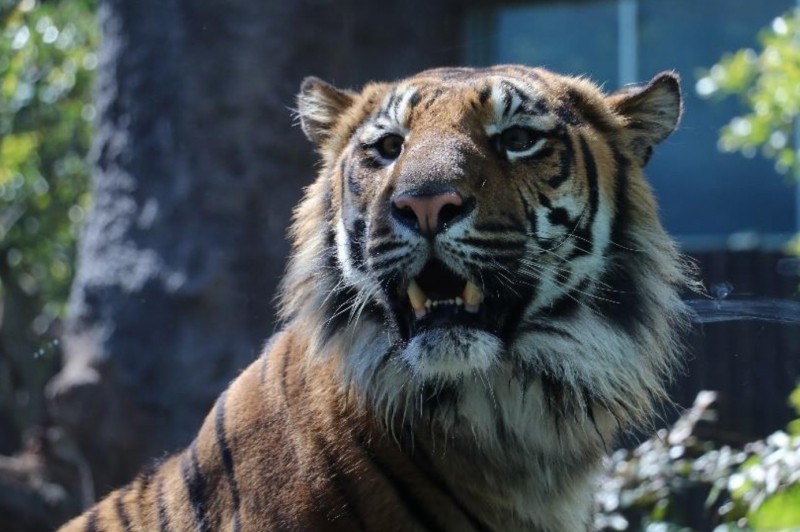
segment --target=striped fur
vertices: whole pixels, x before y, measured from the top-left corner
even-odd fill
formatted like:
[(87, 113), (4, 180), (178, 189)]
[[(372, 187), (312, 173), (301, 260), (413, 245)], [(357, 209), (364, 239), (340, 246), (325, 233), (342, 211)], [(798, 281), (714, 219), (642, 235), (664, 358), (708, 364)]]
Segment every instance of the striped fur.
[[(282, 286), (281, 309), (284, 327), (257, 361), (223, 392), (193, 443), (64, 527), (68, 531), (135, 530), (486, 530), (573, 531), (589, 529), (592, 482), (603, 453), (617, 433), (648, 421), (679, 356), (679, 335), (687, 319), (678, 291), (693, 285), (688, 269), (660, 224), (653, 195), (641, 172), (655, 145), (672, 133), (681, 113), (677, 77), (665, 72), (647, 84), (604, 96), (591, 82), (518, 65), (481, 69), (436, 69), (396, 83), (372, 83), (359, 93), (340, 90), (312, 77), (305, 81), (298, 99), (300, 124), (321, 153), (322, 169), (297, 209), (292, 232), (294, 251)], [(418, 321), (405, 289), (425, 277), (428, 291), (453, 291), (469, 281), (483, 294), (479, 309), (470, 313), (450, 299)], [(400, 197), (434, 196), (444, 190), (457, 196), (433, 237), (398, 207)]]

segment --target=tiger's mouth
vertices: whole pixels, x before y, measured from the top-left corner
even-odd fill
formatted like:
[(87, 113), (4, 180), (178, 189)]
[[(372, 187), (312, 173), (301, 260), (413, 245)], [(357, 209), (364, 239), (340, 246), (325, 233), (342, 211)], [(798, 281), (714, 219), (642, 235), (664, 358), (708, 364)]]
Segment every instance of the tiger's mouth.
[(441, 313), (454, 311), (474, 314), (478, 314), (483, 297), (483, 293), (480, 288), (469, 280), (463, 279), (449, 269), (441, 262), (436, 259), (428, 262), (418, 276), (412, 280), (407, 289), (408, 298), (416, 320), (423, 320)]
[(492, 329), (490, 322), (483, 290), (473, 282), (458, 275), (438, 259), (429, 260), (420, 273), (412, 279), (406, 288), (405, 298), (401, 297), (397, 310), (405, 325), (406, 338), (413, 336), (421, 330), (460, 325), (473, 328)]

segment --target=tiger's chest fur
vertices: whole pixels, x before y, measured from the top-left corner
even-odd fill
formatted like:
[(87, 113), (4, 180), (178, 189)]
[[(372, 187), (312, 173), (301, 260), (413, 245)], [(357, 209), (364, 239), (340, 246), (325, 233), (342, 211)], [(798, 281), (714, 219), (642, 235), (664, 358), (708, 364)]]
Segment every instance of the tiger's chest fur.
[(516, 530), (568, 532), (590, 529), (592, 482), (603, 455), (617, 433), (648, 420), (677, 359), (687, 315), (678, 291), (692, 284), (688, 268), (660, 224), (653, 195), (642, 173), (654, 146), (668, 136), (677, 124), (681, 107), (677, 77), (665, 72), (647, 84), (606, 95), (589, 82), (518, 65), (479, 69), (437, 69), (394, 83), (370, 83), (359, 93), (340, 90), (312, 77), (304, 82), (297, 102), (301, 125), (321, 154), (322, 168), (297, 209), (291, 235), (295, 245), (280, 295), (284, 328), (263, 355), (224, 392), (191, 447), (112, 496), (70, 526), (99, 531), (119, 522), (134, 523), (131, 528), (173, 530)]

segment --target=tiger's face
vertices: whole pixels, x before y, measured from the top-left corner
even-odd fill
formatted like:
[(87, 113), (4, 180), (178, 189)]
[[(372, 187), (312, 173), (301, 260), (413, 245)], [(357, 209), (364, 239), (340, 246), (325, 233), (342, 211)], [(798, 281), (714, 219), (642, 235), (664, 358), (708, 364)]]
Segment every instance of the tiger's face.
[(444, 77), (421, 77), (390, 87), (355, 130), (338, 158), (340, 208), (336, 229), (337, 256), (348, 284), (371, 291), (371, 298), (384, 309), (386, 320), (402, 349), (400, 356), (421, 378), (456, 379), (475, 370), (486, 370), (512, 348), (520, 332), (533, 318), (569, 301), (570, 293), (602, 271), (604, 250), (608, 244), (613, 210), (608, 207), (611, 197), (601, 204), (600, 196), (613, 194), (609, 179), (601, 181), (596, 158), (611, 159), (608, 146), (595, 145), (597, 133), (587, 129), (584, 136), (570, 131), (580, 111), (553, 96), (531, 72), (524, 76), (505, 74), (488, 77), (455, 71)]
[[(303, 130), (319, 147), (324, 165), (309, 201), (300, 207), (295, 227), (296, 255), (284, 292), (294, 312), (306, 305), (308, 314), (325, 308), (324, 336), (358, 338), (356, 329), (371, 331), (357, 354), (372, 373), (381, 364), (389, 364), (416, 382), (460, 385), (477, 375), (497, 374), (498, 368), (575, 389), (573, 395), (604, 398), (602, 389), (624, 380), (631, 364), (647, 368), (627, 375), (647, 387), (671, 356), (623, 354), (624, 349), (673, 340), (648, 336), (648, 329), (658, 328), (659, 305), (676, 304), (673, 285), (682, 280), (674, 253), (659, 223), (652, 195), (641, 174), (653, 147), (674, 129), (681, 110), (677, 78), (665, 72), (646, 85), (606, 96), (588, 81), (556, 75), (541, 69), (505, 66), (485, 69), (438, 69), (392, 84), (369, 84), (360, 94), (339, 90), (311, 77), (304, 82), (298, 103)], [(298, 279), (310, 276), (316, 280), (315, 290), (304, 292)], [(604, 385), (600, 383), (610, 364), (619, 372)]]

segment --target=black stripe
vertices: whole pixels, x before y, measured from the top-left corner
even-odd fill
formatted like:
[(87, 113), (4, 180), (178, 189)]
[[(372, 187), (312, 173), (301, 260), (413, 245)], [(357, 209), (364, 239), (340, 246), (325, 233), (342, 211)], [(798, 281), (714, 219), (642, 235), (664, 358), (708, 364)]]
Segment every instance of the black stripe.
[(511, 111), (511, 106), (513, 101), (512, 92), (507, 88), (507, 84), (503, 83), (504, 92), (503, 101), (504, 106), (502, 115), (507, 118)]
[(118, 491), (115, 497), (114, 505), (117, 516), (125, 532), (128, 532), (132, 530), (130, 518), (125, 508), (123, 498), (124, 494), (130, 490), (130, 485), (127, 485)]
[(184, 455), (181, 464), (181, 470), (183, 478), (189, 497), (189, 501), (195, 518), (196, 530), (199, 532), (210, 532), (210, 528), (206, 518), (207, 511), (206, 506), (206, 482), (198, 461), (197, 453), (196, 440), (194, 440)]
[(591, 227), (595, 218), (598, 209), (599, 197), (599, 189), (598, 176), (596, 162), (586, 139), (583, 135), (579, 135), (580, 142), (586, 173), (587, 182), (589, 191), (589, 217), (587, 221), (587, 227)]
[(364, 168), (368, 170), (378, 170), (384, 168), (386, 164), (383, 160), (378, 158), (375, 156), (366, 155), (358, 161), (360, 167)]
[(571, 219), (568, 212), (565, 208), (561, 207), (557, 207), (552, 209), (548, 212), (548, 219), (551, 224), (556, 225), (565, 226), (563, 227), (571, 228), (575, 226), (575, 220)]
[(460, 510), (475, 529), (481, 532), (490, 532), (491, 528), (486, 525), (465, 506), (455, 495), (444, 480), (436, 473), (430, 457), (426, 451), (425, 452), (420, 445), (413, 454), (414, 460), (430, 482), (449, 498), (456, 507)]
[(391, 107), (391, 118), (396, 122), (400, 122), (401, 117), (398, 114), (398, 112), (405, 96), (407, 93), (407, 91), (402, 92), (404, 93), (398, 95)]
[(353, 266), (360, 271), (366, 271), (364, 251), (365, 246), (366, 224), (362, 217), (354, 221), (351, 229), (347, 231), (349, 254)]
[(615, 177), (614, 189), (615, 203), (615, 213), (612, 222), (611, 240), (616, 245), (622, 247), (630, 247), (627, 234), (627, 230), (630, 223), (630, 209), (628, 193), (628, 178), (629, 162), (625, 157), (618, 149), (614, 148), (613, 153), (617, 169)]
[[(584, 93), (574, 88), (567, 89), (563, 107), (565, 108), (570, 106), (576, 110), (580, 115), (586, 121), (599, 131), (605, 133), (613, 131), (615, 127), (614, 123), (609, 119), (609, 115), (604, 109), (600, 109), (586, 100)], [(574, 114), (573, 109), (565, 109), (567, 115), (571, 114), (573, 118), (578, 123), (582, 121)]]
[(552, 209), (552, 204), (549, 198), (545, 195), (540, 192), (538, 194), (538, 198), (537, 198), (540, 204), (544, 207), (548, 209)]
[(145, 468), (138, 478), (137, 493), (136, 497), (135, 508), (145, 508), (144, 500), (151, 482), (155, 476), (159, 462), (155, 461), (146, 466)]
[(409, 100), (409, 110), (411, 110), (419, 104), (422, 99), (422, 97), (420, 93), (421, 92), (417, 90), (411, 97)]
[[(393, 270), (399, 270), (401, 266), (400, 261), (406, 258), (406, 256), (399, 258), (395, 256), (388, 257), (372, 262), (371, 265), (373, 270), (380, 270), (387, 266), (394, 266)], [(408, 262), (407, 260), (402, 262)]]
[(156, 492), (156, 501), (159, 526), (159, 532), (169, 532), (170, 528), (169, 523), (169, 519), (166, 506), (166, 502), (164, 496), (164, 478), (162, 475), (158, 481)]
[(582, 285), (585, 289), (585, 280), (579, 286), (569, 291), (561, 296), (554, 302), (546, 313), (549, 317), (555, 317), (562, 319), (570, 317), (576, 313), (579, 307), (579, 301), (583, 298), (582, 289)]
[(382, 117), (391, 118), (389, 114), (395, 103), (397, 99), (397, 91), (395, 87), (390, 94), (387, 103), (384, 107), (380, 109), (377, 115), (378, 117)]
[(613, 300), (599, 300), (595, 302), (595, 308), (612, 323), (620, 327), (629, 334), (635, 333), (637, 326), (646, 322), (648, 318), (646, 300), (637, 285), (631, 270), (635, 265), (630, 263), (632, 259), (620, 260), (602, 277), (601, 282), (608, 286), (608, 295), (613, 296)]
[[(326, 247), (329, 249), (335, 249), (336, 245), (336, 237), (334, 228), (334, 224), (327, 224), (327, 229), (325, 237), (326, 239)], [(311, 278), (303, 282), (309, 282), (313, 280), (313, 278)]]
[(342, 161), (340, 166), (340, 170), (350, 192), (357, 196), (361, 195), (364, 188), (362, 183), (358, 179), (358, 177), (355, 171), (355, 167), (354, 160), (349, 157)]
[(563, 286), (567, 284), (572, 274), (571, 270), (564, 266), (557, 269), (555, 278), (556, 282)]
[(85, 532), (98, 532), (98, 510), (96, 506), (88, 514), (86, 523)]
[(590, 392), (586, 386), (581, 386), (583, 400), (587, 417), (590, 421), (603, 446), (604, 451), (608, 451), (608, 445), (597, 424), (593, 409), (594, 397)]
[(507, 250), (514, 250), (523, 251), (525, 240), (500, 240), (475, 237), (461, 237), (454, 240), (463, 244), (492, 249)]
[(568, 340), (578, 342), (578, 340), (570, 333), (562, 328), (551, 325), (538, 322), (530, 322), (522, 326), (519, 330), (519, 334), (532, 333), (539, 333), (555, 335)]
[(479, 93), (479, 102), (483, 105), (485, 105), (491, 95), (492, 90), (492, 86), (485, 86)]
[[(321, 333), (321, 337), (323, 344), (328, 342), (337, 332), (345, 328), (348, 324), (352, 317), (351, 313), (353, 301), (357, 299), (357, 293), (354, 288), (347, 286), (340, 286), (331, 291), (331, 295), (327, 299), (328, 310), (327, 312), (330, 317), (324, 323)], [(365, 311), (369, 311), (368, 307)]]
[(423, 111), (427, 111), (446, 91), (442, 88), (436, 88), (431, 94), (427, 96), (427, 98), (425, 102)]
[(374, 239), (387, 237), (393, 234), (392, 227), (386, 223), (382, 224), (379, 220), (375, 220), (373, 224), (372, 231), (372, 235)]
[(407, 244), (401, 241), (384, 241), (379, 243), (368, 248), (368, 253), (370, 256), (374, 256), (383, 254), (387, 252), (402, 248)]
[(529, 95), (524, 92), (511, 82), (502, 82), (502, 86), (507, 92), (509, 101), (506, 102), (504, 112), (504, 116), (509, 114), (510, 108), (510, 100), (513, 100), (513, 95), (517, 95), (520, 101), (519, 106), (513, 111), (513, 115), (521, 114), (536, 115), (541, 106), (530, 104), (531, 99)]
[(235, 476), (233, 455), (227, 441), (225, 426), (225, 403), (228, 391), (226, 389), (218, 399), (216, 407), (215, 422), (215, 431), (217, 444), (231, 496), (233, 508), (233, 528), (234, 532), (239, 532), (241, 528), (240, 517), (240, 494)]
[(486, 265), (486, 263), (497, 265), (512, 264), (520, 259), (523, 253), (519, 253), (511, 255), (499, 255), (496, 253), (491, 253), (471, 252), (466, 254), (466, 258), (476, 265)]
[(530, 227), (530, 234), (535, 236), (537, 233), (538, 223), (537, 214), (535, 210), (527, 200), (526, 200), (522, 190), (518, 187), (517, 189), (519, 197), (523, 204), (523, 208), (526, 214), (527, 219)]
[(366, 530), (368, 529), (360, 514), (354, 506), (353, 502), (359, 500), (358, 491), (347, 481), (348, 477), (343, 472), (335, 456), (331, 453), (322, 437), (318, 435), (314, 435), (314, 441), (318, 450), (322, 456), (327, 470), (326, 478), (331, 482), (335, 490), (340, 494), (342, 501), (342, 512), (327, 515), (330, 521), (334, 521), (342, 516), (345, 510), (349, 509), (349, 514), (356, 520), (359, 530)]
[(559, 174), (547, 180), (547, 184), (552, 188), (559, 188), (571, 175), (574, 156), (574, 148), (572, 138), (566, 130), (559, 138), (561, 142), (562, 148), (559, 161)]
[(425, 530), (440, 531), (444, 532), (445, 528), (439, 523), (436, 513), (429, 510), (415, 494), (411, 488), (401, 478), (396, 475), (373, 453), (368, 450), (365, 444), (361, 441), (361, 446), (365, 449), (364, 453), (367, 459), (384, 478), (394, 491), (408, 512)]
[(560, 435), (561, 423), (568, 410), (569, 401), (566, 395), (565, 385), (559, 380), (544, 371), (539, 374), (540, 383), (542, 387), (543, 395), (546, 399), (547, 407), (554, 419), (556, 429)]
[(493, 222), (486, 222), (488, 223), (476, 224), (474, 227), (475, 230), (481, 233), (525, 233), (525, 228), (520, 224), (504, 224)]

